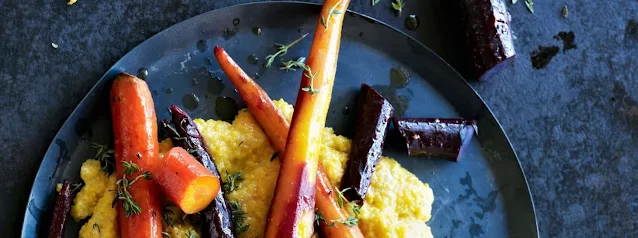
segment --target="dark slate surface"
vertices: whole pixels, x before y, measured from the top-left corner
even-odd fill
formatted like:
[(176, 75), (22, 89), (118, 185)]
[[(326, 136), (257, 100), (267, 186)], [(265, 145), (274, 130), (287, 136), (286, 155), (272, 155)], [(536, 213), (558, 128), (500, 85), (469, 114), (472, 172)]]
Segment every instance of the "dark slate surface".
[[(498, 117), (517, 151), (528, 178), (535, 202), (541, 237), (638, 237), (638, 169), (638, 95), (638, 0), (599, 1), (581, 0), (536, 1), (536, 14), (528, 13), (522, 1), (510, 7), (516, 39), (517, 62), (486, 82), (472, 84)], [(252, 1), (248, 0), (199, 1), (195, 0), (121, 1), (95, 1), (79, 0), (74, 6), (67, 6), (64, 1), (30, 1), (0, 0), (0, 115), (0, 186), (3, 214), (0, 218), (0, 233), (7, 237), (17, 237), (28, 192), (43, 154), (60, 126), (89, 89), (111, 65), (132, 48), (157, 32), (189, 17), (214, 9)], [(408, 0), (404, 14), (414, 13), (420, 17), (422, 25), (418, 30), (409, 32), (441, 55), (460, 71), (465, 72), (462, 62), (465, 58), (455, 37), (454, 14), (440, 4), (446, 0)], [(530, 53), (540, 45), (562, 47), (562, 43), (552, 38), (560, 31), (574, 31), (577, 48), (557, 54), (546, 68), (538, 70), (531, 67)], [(390, 9), (390, 0), (383, 0), (375, 7), (371, 7), (368, 0), (354, 0), (350, 9), (375, 17), (403, 30), (403, 17), (396, 18)], [(559, 12), (563, 4), (569, 7), (569, 18), (563, 18)], [(51, 47), (52, 41), (59, 45), (58, 50)]]

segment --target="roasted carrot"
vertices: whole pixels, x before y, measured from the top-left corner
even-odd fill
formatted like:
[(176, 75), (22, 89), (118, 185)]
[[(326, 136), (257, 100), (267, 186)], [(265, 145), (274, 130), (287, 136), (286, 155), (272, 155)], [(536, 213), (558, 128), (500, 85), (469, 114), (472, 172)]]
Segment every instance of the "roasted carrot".
[(153, 173), (153, 179), (167, 197), (183, 211), (187, 214), (194, 214), (204, 209), (215, 197), (220, 187), (220, 181), (198, 161), (184, 149), (180, 147), (174, 147), (166, 153)]
[[(152, 171), (158, 163), (159, 148), (155, 110), (150, 90), (144, 81), (134, 76), (123, 73), (116, 77), (113, 83), (110, 94), (116, 166), (116, 173), (121, 182), (119, 186), (124, 186), (127, 191), (118, 190), (119, 201), (117, 205), (119, 209), (118, 215), (119, 217), (120, 237), (133, 238), (137, 237), (152, 238), (162, 238), (160, 198), (159, 192), (151, 180), (137, 179), (127, 187), (124, 181), (142, 176), (145, 172)], [(120, 192), (125, 196), (129, 200), (123, 200)], [(127, 168), (126, 164), (133, 165)], [(130, 167), (136, 168), (132, 171)]]
[(71, 195), (72, 190), (71, 188), (71, 184), (69, 181), (65, 180), (55, 200), (55, 204), (51, 226), (49, 230), (48, 238), (63, 238), (65, 229), (65, 224), (70, 212), (72, 196)]
[[(266, 133), (276, 151), (284, 154), (285, 143), (289, 129), (289, 124), (281, 112), (275, 106), (273, 102), (264, 90), (249, 77), (221, 47), (215, 47), (215, 55), (222, 68), (246, 103), (249, 110)], [(334, 221), (345, 221), (350, 217), (346, 208), (339, 204), (337, 194), (333, 189), (322, 166), (318, 163), (317, 172), (317, 185), (315, 195), (315, 206), (319, 216), (319, 212), (324, 221), (320, 223), (320, 227), (325, 237), (330, 238), (357, 237), (362, 238), (363, 236), (357, 225), (345, 226), (346, 225), (326, 226), (326, 222), (331, 223)]]
[(313, 234), (315, 215), (314, 211), (317, 168), (317, 160), (328, 108), (330, 102), (336, 69), (343, 19), (349, 0), (326, 0), (322, 8), (321, 15), (318, 19), (314, 38), (303, 74), (288, 137), (283, 155), (276, 187), (269, 212), (265, 234), (266, 238), (283, 237), (309, 237)]
[[(161, 123), (167, 130), (173, 144), (189, 150), (193, 156), (218, 178), (221, 177), (213, 158), (209, 153), (204, 140), (191, 117), (184, 111), (176, 105), (171, 105), (169, 109), (172, 118), (172, 122), (175, 128), (170, 127), (169, 122), (165, 121)], [(237, 237), (234, 225), (232, 219), (232, 213), (229, 201), (221, 189), (219, 189), (217, 195), (212, 203), (211, 203), (203, 210), (199, 214), (201, 226), (201, 238), (230, 238)]]

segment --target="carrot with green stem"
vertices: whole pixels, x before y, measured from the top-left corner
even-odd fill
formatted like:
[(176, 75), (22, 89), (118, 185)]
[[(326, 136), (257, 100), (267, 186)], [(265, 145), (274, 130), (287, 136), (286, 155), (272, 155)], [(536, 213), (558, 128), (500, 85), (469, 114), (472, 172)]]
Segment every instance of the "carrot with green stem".
[[(218, 46), (214, 50), (215, 55), (222, 69), (236, 88), (240, 95), (246, 103), (249, 111), (260, 125), (268, 136), (275, 150), (279, 152), (283, 155), (290, 126), (288, 122), (264, 90), (248, 76), (222, 48)], [(346, 206), (351, 206), (347, 201), (340, 203), (339, 192), (330, 183), (324, 170), (320, 164), (318, 164), (317, 171), (317, 185), (315, 195), (316, 220), (320, 227), (324, 236), (328, 238), (342, 238), (347, 237), (358, 238), (362, 238), (363, 236), (357, 224), (352, 223), (354, 216), (350, 215)]]

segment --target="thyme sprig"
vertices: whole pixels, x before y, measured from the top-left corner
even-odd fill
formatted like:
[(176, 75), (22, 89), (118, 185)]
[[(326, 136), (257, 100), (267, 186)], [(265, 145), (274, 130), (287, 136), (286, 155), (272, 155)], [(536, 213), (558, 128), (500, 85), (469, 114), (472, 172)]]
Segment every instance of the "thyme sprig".
[(307, 65), (304, 65), (305, 75), (304, 73), (305, 77), (306, 77), (310, 79), (310, 83), (305, 87), (304, 87), (300, 90), (307, 92), (312, 95), (316, 94), (314, 93), (319, 93), (320, 90), (318, 89), (314, 89), (313, 87), (314, 83), (314, 79), (317, 73), (318, 72), (313, 73), (311, 68)]
[(323, 15), (321, 15), (321, 24), (325, 27), (323, 28), (328, 29), (328, 24), (332, 15), (344, 14), (343, 13), (343, 12), (339, 10), (336, 9), (337, 6), (341, 4), (342, 0), (340, 0), (334, 5), (333, 5), (329, 12), (327, 17), (325, 19)]
[(148, 170), (144, 172), (130, 180), (125, 176), (130, 175), (134, 173), (140, 172), (139, 166), (132, 162), (123, 161), (122, 163), (124, 167), (124, 173), (123, 177), (116, 182), (117, 188), (117, 199), (122, 201), (122, 205), (124, 209), (126, 216), (128, 217), (134, 214), (139, 215), (141, 212), (141, 207), (137, 203), (132, 197), (128, 190), (138, 179), (143, 178), (147, 180), (151, 180), (151, 174)]
[(402, 0), (395, 0), (392, 4), (393, 9), (396, 11), (398, 16), (400, 16), (402, 12), (402, 8), (406, 5), (405, 4)]
[(235, 229), (236, 233), (242, 233), (248, 230), (250, 226), (250, 225), (245, 223), (245, 218), (246, 212), (241, 209), (241, 206), (238, 201), (234, 200), (230, 202), (232, 212), (232, 219)]
[(232, 174), (227, 171), (229, 170), (226, 170), (226, 180), (224, 183), (223, 187), (223, 191), (227, 193), (231, 192), (237, 189), (238, 185), (239, 182), (243, 180), (243, 177), (241, 173), (239, 172), (234, 173)]
[(296, 60), (292, 60), (286, 61), (282, 63), (282, 67), (280, 67), (280, 70), (293, 71), (295, 71), (297, 67), (298, 68), (304, 68), (306, 58), (304, 57), (300, 57)]
[(108, 170), (109, 166), (112, 166), (112, 161), (111, 163), (110, 157), (111, 159), (115, 151), (111, 148), (108, 148), (108, 146), (93, 142), (91, 142), (91, 147), (97, 151), (95, 157), (96, 160), (100, 161), (102, 165), (101, 170), (105, 172)]
[(289, 48), (293, 46), (304, 38), (309, 34), (307, 33), (306, 33), (290, 43), (286, 45), (280, 44), (275, 44), (278, 50), (275, 54), (270, 55), (266, 56), (266, 60), (265, 67), (267, 68), (271, 67), (272, 64), (277, 57), (281, 57), (285, 55), (287, 52)]

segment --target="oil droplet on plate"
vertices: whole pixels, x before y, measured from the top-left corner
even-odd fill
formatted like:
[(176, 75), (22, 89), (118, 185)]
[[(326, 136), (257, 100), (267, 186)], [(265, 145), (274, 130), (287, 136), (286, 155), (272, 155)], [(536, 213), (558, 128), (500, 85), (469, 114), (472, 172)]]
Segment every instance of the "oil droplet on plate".
[(390, 73), (390, 86), (394, 88), (404, 88), (409, 82), (409, 78), (410, 76), (406, 69), (403, 68), (399, 66), (391, 68)]
[(183, 102), (182, 102), (184, 107), (191, 111), (197, 108), (199, 104), (200, 101), (198, 97), (193, 93), (188, 93), (190, 94), (186, 94), (183, 98)]
[(415, 30), (418, 28), (419, 24), (419, 20), (417, 16), (413, 14), (411, 14), (405, 18), (404, 25), (404, 27), (410, 30)]
[(239, 18), (235, 18), (234, 20), (233, 18), (233, 25), (237, 26), (238, 25), (240, 24), (240, 19)]
[(252, 30), (253, 34), (256, 35), (260, 35), (262, 33), (262, 29), (259, 27), (254, 27)]
[(346, 105), (343, 109), (342, 114), (344, 115), (348, 115), (350, 112), (350, 108), (347, 106)]
[(173, 92), (173, 88), (166, 88), (165, 91), (166, 94), (171, 94)]
[(233, 99), (229, 97), (221, 96), (222, 97), (217, 97), (215, 101), (215, 111), (217, 115), (222, 120), (230, 122), (234, 119), (237, 114), (239, 109), (238, 106), (237, 102)]
[(212, 93), (213, 94), (218, 95), (224, 90), (225, 86), (221, 78), (217, 77), (212, 77), (208, 82), (208, 92)]
[(198, 51), (203, 52), (205, 52), (207, 49), (207, 44), (205, 40), (199, 40), (196, 45)]
[(139, 68), (137, 72), (137, 77), (143, 80), (146, 80), (148, 76), (149, 73), (147, 69), (145, 68)]
[(248, 62), (253, 65), (257, 64), (259, 60), (259, 58), (254, 54), (252, 54), (248, 56)]
[(204, 60), (204, 64), (207, 66), (211, 66), (212, 64), (212, 60), (208, 57), (207, 56)]

